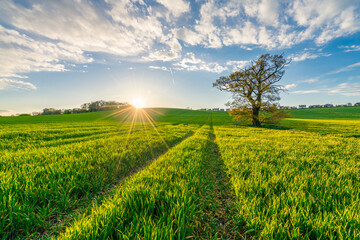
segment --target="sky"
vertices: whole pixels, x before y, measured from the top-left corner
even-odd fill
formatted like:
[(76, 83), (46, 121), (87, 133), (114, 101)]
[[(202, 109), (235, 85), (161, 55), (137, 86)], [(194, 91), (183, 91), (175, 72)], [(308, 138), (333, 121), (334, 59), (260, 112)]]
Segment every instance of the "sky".
[(251, 60), (255, 60), (263, 53), (280, 54), (291, 60), (280, 83), (288, 90), (281, 94), (280, 104), (289, 106), (332, 103), (339, 104), (360, 102), (360, 0), (218, 0), (150, 0), (39, 0), (35, 1), (17, 0), (2, 0), (0, 4), (0, 115), (11, 115), (17, 113), (30, 113), (47, 107), (62, 108), (73, 108), (85, 103), (102, 99), (129, 102), (141, 97), (147, 107), (208, 108), (221, 107), (232, 98), (230, 94), (212, 87), (216, 79), (248, 66)]

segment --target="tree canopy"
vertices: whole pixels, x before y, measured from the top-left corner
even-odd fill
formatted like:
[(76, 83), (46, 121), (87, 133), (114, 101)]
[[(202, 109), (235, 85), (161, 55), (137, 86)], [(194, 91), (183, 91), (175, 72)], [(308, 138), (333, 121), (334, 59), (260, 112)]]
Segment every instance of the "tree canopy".
[(278, 84), (285, 72), (284, 67), (290, 63), (281, 55), (262, 54), (256, 61), (252, 61), (250, 66), (230, 74), (229, 76), (224, 76), (217, 79), (213, 86), (218, 88), (219, 90), (231, 92), (233, 95), (233, 101), (227, 104), (231, 107), (230, 114), (235, 116), (235, 120), (246, 121), (251, 121), (254, 126), (261, 126), (261, 122), (276, 123), (280, 119), (286, 116), (285, 112), (279, 109), (277, 104), (280, 99), (279, 93), (284, 90), (284, 87)]

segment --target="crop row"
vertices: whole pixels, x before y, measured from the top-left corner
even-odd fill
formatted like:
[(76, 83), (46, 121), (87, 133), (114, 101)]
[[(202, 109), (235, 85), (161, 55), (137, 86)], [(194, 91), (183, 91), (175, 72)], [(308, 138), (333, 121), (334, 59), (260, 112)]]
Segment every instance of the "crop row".
[(203, 237), (211, 231), (203, 223), (208, 209), (216, 206), (215, 200), (206, 193), (214, 191), (208, 161), (212, 152), (212, 144), (209, 135), (209, 126), (204, 126), (194, 135), (173, 148), (142, 171), (123, 182), (115, 194), (102, 205), (93, 209), (90, 215), (85, 216), (68, 229), (65, 233), (61, 235), (61, 239), (181, 239)]
[(215, 131), (221, 155), (227, 169), (236, 197), (237, 213), (235, 217), (235, 224), (237, 229), (243, 229), (247, 236), (254, 236), (261, 239), (351, 239), (360, 238), (360, 189), (359, 176), (360, 160), (359, 141), (355, 138), (349, 138), (296, 131), (292, 131), (261, 129), (246, 127), (216, 127)]
[(316, 119), (297, 119), (291, 118), (289, 119), (283, 120), (283, 127), (291, 129), (300, 130), (306, 132), (311, 132), (318, 133), (324, 135), (333, 135), (341, 137), (349, 137), (360, 138), (360, 121), (356, 119), (352, 120), (336, 120), (324, 119), (320, 120)]
[[(42, 147), (34, 149), (27, 149), (16, 151), (3, 151), (0, 157), (0, 217), (0, 238), (21, 238), (27, 236), (38, 237), (51, 229), (55, 222), (63, 221), (68, 215), (82, 204), (108, 188), (115, 182), (144, 165), (149, 161), (180, 141), (198, 127), (191, 126), (159, 126), (156, 131), (149, 125), (134, 126), (130, 134), (130, 129), (120, 132), (116, 135), (105, 138), (52, 147)], [(140, 127), (144, 131), (137, 131)]]

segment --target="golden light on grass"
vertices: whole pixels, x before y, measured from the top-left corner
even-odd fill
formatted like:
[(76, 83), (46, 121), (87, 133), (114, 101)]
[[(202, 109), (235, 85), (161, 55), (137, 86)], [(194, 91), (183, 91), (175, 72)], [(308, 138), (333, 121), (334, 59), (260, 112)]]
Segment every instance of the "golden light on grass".
[(129, 143), (130, 136), (135, 129), (139, 127), (145, 132), (148, 138), (150, 138), (148, 132), (152, 128), (156, 133), (167, 148), (170, 149), (167, 143), (159, 131), (158, 131), (156, 122), (151, 115), (162, 115), (162, 112), (152, 109), (145, 109), (145, 101), (141, 98), (136, 98), (131, 101), (130, 105), (127, 106), (121, 109), (117, 110), (110, 114), (106, 115), (105, 119), (106, 118), (116, 118), (122, 123), (121, 125), (125, 124), (129, 124), (128, 127), (128, 131), (125, 146)]

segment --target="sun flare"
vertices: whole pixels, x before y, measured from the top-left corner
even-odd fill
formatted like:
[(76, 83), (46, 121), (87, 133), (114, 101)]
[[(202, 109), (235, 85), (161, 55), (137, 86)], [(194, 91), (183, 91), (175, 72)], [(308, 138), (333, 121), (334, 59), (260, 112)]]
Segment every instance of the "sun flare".
[(137, 98), (133, 99), (131, 103), (134, 107), (138, 109), (140, 108), (144, 108), (145, 106), (145, 101), (141, 98)]

